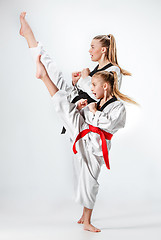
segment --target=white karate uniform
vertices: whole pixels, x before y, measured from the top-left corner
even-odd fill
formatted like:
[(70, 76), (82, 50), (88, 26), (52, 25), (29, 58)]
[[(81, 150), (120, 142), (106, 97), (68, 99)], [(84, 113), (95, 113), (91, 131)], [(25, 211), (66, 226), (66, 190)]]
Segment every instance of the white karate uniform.
[[(89, 124), (112, 134), (125, 125), (126, 113), (124, 104), (120, 101), (115, 101), (107, 105), (102, 111), (98, 111), (94, 114), (90, 112), (88, 106), (80, 111), (77, 109), (75, 104), (71, 102), (77, 93), (77, 90), (73, 87), (69, 87), (64, 80), (61, 73), (56, 66), (54, 62), (45, 52), (40, 44), (37, 48), (31, 48), (30, 50), (36, 61), (38, 54), (42, 54), (42, 61), (46, 68), (49, 75), (51, 79), (54, 83), (60, 90), (52, 98), (53, 104), (56, 110), (62, 119), (70, 137), (73, 144), (79, 132), (85, 129), (89, 128)], [(102, 150), (102, 143), (100, 137), (97, 133), (90, 132), (76, 143), (77, 154), (73, 154), (74, 156), (73, 162), (74, 172), (74, 183), (75, 195), (76, 201), (85, 207), (93, 209), (98, 191), (99, 186), (98, 179), (101, 167), (104, 162)], [(108, 150), (110, 150), (111, 144), (111, 140), (106, 140)]]
[[(62, 119), (67, 130), (69, 134), (73, 144), (79, 132), (85, 129), (88, 129), (90, 124), (112, 134), (125, 125), (126, 113), (124, 105), (121, 101), (116, 101), (111, 103), (104, 108), (102, 112), (97, 110), (95, 114), (91, 113), (87, 105), (82, 111), (77, 110), (75, 104), (71, 103), (68, 95), (65, 91), (59, 90), (52, 98), (53, 104), (56, 110)], [(78, 152), (74, 157), (73, 166), (74, 164), (74, 173), (75, 193), (76, 201), (89, 209), (93, 209), (98, 191), (99, 186), (98, 179), (102, 164), (104, 163), (102, 148), (102, 143), (100, 137), (97, 133), (89, 132), (88, 134), (79, 140), (76, 144), (76, 148)], [(108, 150), (110, 150), (111, 144), (111, 140), (106, 140)]]

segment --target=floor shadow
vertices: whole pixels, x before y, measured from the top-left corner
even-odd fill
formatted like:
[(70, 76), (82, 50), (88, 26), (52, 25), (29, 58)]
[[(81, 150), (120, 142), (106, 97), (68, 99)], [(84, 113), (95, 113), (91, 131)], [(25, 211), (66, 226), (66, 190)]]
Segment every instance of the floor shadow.
[(116, 227), (118, 226), (108, 227), (104, 227), (100, 229), (102, 230), (116, 230), (131, 229), (136, 229), (149, 228), (147, 229), (152, 228), (160, 228), (161, 231), (161, 222), (157, 222), (157, 223), (142, 224), (127, 226), (120, 226)]

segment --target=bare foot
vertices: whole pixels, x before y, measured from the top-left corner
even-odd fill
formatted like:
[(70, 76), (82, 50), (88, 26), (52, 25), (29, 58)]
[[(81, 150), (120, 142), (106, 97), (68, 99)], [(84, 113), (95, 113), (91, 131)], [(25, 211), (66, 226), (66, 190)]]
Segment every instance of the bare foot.
[(95, 227), (91, 224), (84, 224), (84, 230), (94, 232), (101, 232), (101, 230)]
[(43, 79), (46, 75), (47, 77), (47, 72), (44, 66), (41, 61), (41, 55), (38, 55), (36, 63), (37, 67), (36, 72), (36, 78), (41, 79)]
[(26, 14), (26, 12), (22, 12), (20, 16), (20, 20), (21, 26), (20, 31), (20, 35), (26, 38), (28, 34), (32, 33), (32, 31), (30, 27), (25, 18)]
[(82, 216), (78, 221), (77, 223), (79, 224), (83, 224), (84, 222), (84, 216)]

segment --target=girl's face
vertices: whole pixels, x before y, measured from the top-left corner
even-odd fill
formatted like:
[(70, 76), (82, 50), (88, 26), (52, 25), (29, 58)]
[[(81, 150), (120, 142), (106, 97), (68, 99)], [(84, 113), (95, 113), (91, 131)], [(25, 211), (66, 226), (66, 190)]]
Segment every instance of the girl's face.
[(91, 82), (92, 82), (92, 86), (91, 90), (98, 100), (99, 99), (100, 99), (104, 97), (104, 90), (105, 92), (104, 87), (104, 81), (99, 77), (94, 77), (93, 75)]
[(99, 61), (101, 58), (103, 53), (102, 51), (102, 47), (100, 41), (96, 39), (93, 39), (91, 43), (91, 49), (90, 47), (89, 52), (91, 56), (91, 60), (94, 61)]

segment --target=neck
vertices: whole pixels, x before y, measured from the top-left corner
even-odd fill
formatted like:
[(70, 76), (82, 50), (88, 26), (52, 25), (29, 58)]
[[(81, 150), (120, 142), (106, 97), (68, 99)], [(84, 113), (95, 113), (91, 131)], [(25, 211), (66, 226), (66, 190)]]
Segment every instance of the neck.
[(101, 69), (102, 68), (109, 63), (111, 62), (107, 59), (108, 58), (102, 55), (101, 59), (99, 60), (98, 61), (99, 64), (98, 69)]

